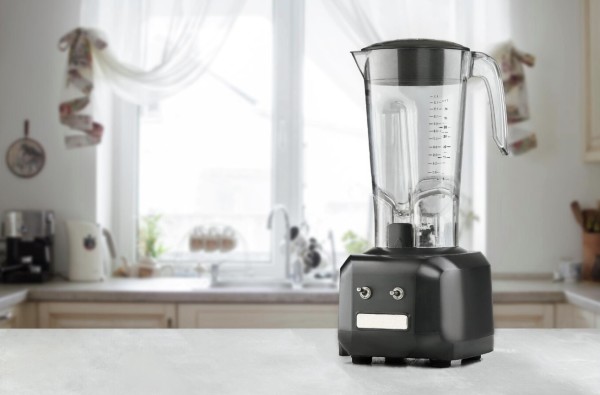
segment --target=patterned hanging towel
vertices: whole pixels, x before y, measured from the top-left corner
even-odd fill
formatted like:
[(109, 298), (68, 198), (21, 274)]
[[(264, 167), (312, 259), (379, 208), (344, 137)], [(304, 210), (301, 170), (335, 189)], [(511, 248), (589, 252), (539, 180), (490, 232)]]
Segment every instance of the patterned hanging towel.
[(537, 146), (537, 138), (535, 132), (530, 129), (526, 122), (530, 117), (527, 89), (525, 81), (524, 65), (531, 67), (535, 64), (535, 56), (517, 50), (511, 42), (506, 42), (498, 47), (494, 52), (494, 57), (501, 65), (505, 95), (507, 119), (509, 125), (507, 138), (509, 143), (508, 151), (515, 156), (529, 151)]
[(91, 111), (91, 95), (94, 87), (93, 82), (93, 48), (100, 50), (106, 48), (107, 44), (92, 30), (77, 28), (63, 36), (60, 40), (58, 46), (61, 51), (68, 51), (68, 57), (65, 86), (63, 94), (64, 100), (60, 102), (59, 110), (60, 122), (70, 128), (66, 133), (65, 142), (67, 148), (76, 148), (96, 145), (100, 143), (104, 129), (102, 125), (94, 120)]

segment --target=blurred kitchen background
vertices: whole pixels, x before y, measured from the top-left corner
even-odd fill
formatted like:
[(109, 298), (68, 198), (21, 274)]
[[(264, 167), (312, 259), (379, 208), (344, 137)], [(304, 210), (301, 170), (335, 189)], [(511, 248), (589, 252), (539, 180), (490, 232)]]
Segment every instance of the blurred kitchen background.
[[(510, 158), (501, 157), (490, 136), (487, 98), (482, 82), (470, 81), (465, 126), (459, 245), (484, 252), (493, 267), (496, 327), (600, 327), (600, 273), (595, 256), (600, 253), (600, 222), (595, 223), (600, 196), (600, 5), (599, 0), (420, 0), (166, 0), (162, 1), (104, 0), (0, 0), (0, 149), (8, 155), (0, 170), (0, 209), (3, 225), (2, 267), (5, 283), (0, 285), (0, 325), (18, 327), (335, 327), (337, 323), (337, 272), (349, 253), (360, 253), (372, 246), (373, 220), (364, 85), (350, 52), (380, 41), (402, 38), (431, 38), (457, 42), (496, 57), (505, 73), (505, 87), (517, 87), (509, 101), (519, 107), (509, 129)], [(68, 64), (89, 57), (96, 63), (79, 77), (68, 72)], [(11, 245), (44, 251), (41, 256), (11, 258)], [(31, 277), (13, 275), (33, 263), (42, 262)], [(78, 131), (79, 121), (86, 123), (89, 134)], [(98, 253), (84, 258), (91, 245)], [(94, 88), (76, 85), (87, 79)]]

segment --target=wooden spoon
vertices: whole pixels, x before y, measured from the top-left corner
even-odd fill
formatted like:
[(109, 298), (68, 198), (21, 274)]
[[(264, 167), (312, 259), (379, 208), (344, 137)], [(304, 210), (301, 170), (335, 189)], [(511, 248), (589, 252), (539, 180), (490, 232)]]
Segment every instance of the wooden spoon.
[(582, 209), (581, 208), (578, 201), (572, 201), (570, 206), (577, 223), (584, 229), (585, 229), (585, 220)]

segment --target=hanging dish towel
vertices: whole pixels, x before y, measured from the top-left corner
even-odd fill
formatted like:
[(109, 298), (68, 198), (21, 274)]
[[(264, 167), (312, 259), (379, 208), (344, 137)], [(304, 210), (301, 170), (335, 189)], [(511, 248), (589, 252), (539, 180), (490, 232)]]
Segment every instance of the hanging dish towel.
[(525, 80), (524, 65), (531, 67), (535, 64), (535, 57), (530, 54), (522, 52), (516, 49), (512, 42), (508, 42), (499, 46), (494, 52), (496, 60), (500, 63), (502, 71), (504, 88), (506, 99), (507, 120), (509, 125), (508, 131), (509, 153), (516, 155), (524, 153), (536, 147), (537, 145), (537, 138), (535, 132), (524, 122), (530, 119), (530, 114), (527, 91)]
[(107, 44), (92, 30), (77, 28), (67, 34), (60, 39), (58, 47), (62, 51), (68, 51), (68, 58), (65, 83), (62, 100), (59, 107), (60, 122), (70, 128), (66, 133), (65, 142), (67, 148), (75, 148), (96, 145), (101, 142), (103, 131), (103, 126), (94, 120), (91, 112), (91, 95), (94, 87), (93, 82), (93, 67), (92, 46), (100, 50), (104, 49)]

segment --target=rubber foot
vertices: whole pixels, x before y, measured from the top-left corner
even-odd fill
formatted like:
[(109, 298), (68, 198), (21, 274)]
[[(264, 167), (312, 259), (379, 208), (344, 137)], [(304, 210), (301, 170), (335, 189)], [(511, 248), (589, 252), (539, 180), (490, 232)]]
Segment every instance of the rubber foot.
[(372, 357), (358, 356), (352, 356), (352, 362), (353, 364), (368, 365), (372, 363)]
[(390, 365), (404, 365), (406, 364), (406, 360), (404, 358), (390, 357), (386, 357), (385, 360), (385, 364)]
[(462, 359), (461, 363), (464, 365), (473, 363), (478, 362), (481, 360), (481, 355), (477, 355), (479, 356), (469, 357), (471, 358)]
[(349, 354), (340, 344), (339, 347), (339, 356), (349, 356)]
[(430, 361), (430, 365), (433, 367), (438, 368), (446, 368), (451, 366), (451, 361), (447, 360), (435, 360), (431, 359)]

